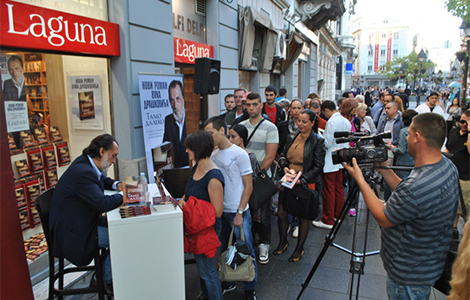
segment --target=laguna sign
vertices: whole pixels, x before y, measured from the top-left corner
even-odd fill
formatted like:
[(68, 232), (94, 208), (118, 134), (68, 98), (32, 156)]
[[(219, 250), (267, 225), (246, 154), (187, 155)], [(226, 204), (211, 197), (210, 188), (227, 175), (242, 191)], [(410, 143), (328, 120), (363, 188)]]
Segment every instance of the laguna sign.
[(106, 56), (120, 56), (119, 33), (119, 27), (117, 24), (57, 11), (10, 1), (2, 1), (0, 11), (0, 45), (4, 47), (10, 47), (27, 49), (56, 51), (63, 52), (90, 54)]
[(213, 46), (201, 43), (191, 41), (175, 37), (174, 38), (174, 52), (175, 62), (180, 63), (195, 64), (195, 58), (205, 57), (209, 58), (213, 58)]

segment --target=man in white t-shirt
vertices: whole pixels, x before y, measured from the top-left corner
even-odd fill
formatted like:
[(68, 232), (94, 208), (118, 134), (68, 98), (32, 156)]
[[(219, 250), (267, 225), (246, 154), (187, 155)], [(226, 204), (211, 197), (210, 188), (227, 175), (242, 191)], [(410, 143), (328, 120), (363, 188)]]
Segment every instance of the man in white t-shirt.
[[(215, 116), (207, 120), (204, 124), (204, 130), (210, 133), (213, 137), (215, 146), (219, 148), (212, 153), (211, 159), (221, 171), (225, 179), (223, 213), (221, 218), (217, 220), (221, 224), (219, 239), (222, 245), (222, 249), (226, 250), (231, 231), (233, 226), (237, 227), (234, 231), (237, 239), (241, 239), (240, 228), (243, 228), (246, 244), (249, 248), (256, 265), (251, 228), (251, 216), (248, 203), (252, 190), (252, 169), (249, 157), (246, 151), (230, 142), (227, 137), (228, 130), (226, 122), (219, 117)], [(255, 299), (255, 289), (257, 277), (253, 281), (244, 283), (245, 299)], [(230, 291), (234, 289), (234, 283), (223, 283), (224, 292)]]
[(327, 100), (322, 103), (321, 107), (323, 112), (328, 119), (323, 136), (325, 141), (326, 152), (325, 159), (325, 163), (323, 168), (322, 181), (322, 193), (323, 215), (322, 219), (319, 221), (312, 221), (312, 224), (317, 227), (327, 229), (333, 229), (334, 219), (338, 218), (344, 204), (344, 200), (343, 173), (341, 164), (333, 164), (332, 153), (335, 150), (348, 147), (348, 143), (337, 144), (333, 134), (336, 132), (347, 132), (351, 131), (351, 123), (337, 111), (334, 102)]
[(439, 101), (439, 95), (437, 92), (433, 92), (427, 97), (427, 101), (416, 108), (416, 110), (419, 114), (424, 113), (430, 113), (428, 112), (436, 113), (446, 118), (445, 113), (441, 107), (437, 105)]
[[(262, 170), (266, 170), (267, 174), (271, 176), (270, 168), (277, 153), (279, 141), (278, 129), (272, 122), (264, 119), (261, 113), (262, 109), (261, 97), (258, 93), (252, 92), (247, 96), (246, 103), (247, 110), (249, 115), (249, 119), (239, 123), (247, 128), (248, 134), (251, 138), (248, 143), (247, 149), (256, 156)], [(260, 221), (259, 226), (255, 226), (255, 231), (259, 236), (259, 263), (266, 264), (269, 262), (269, 252), (271, 237), (271, 214), (270, 201), (266, 201), (260, 208)]]

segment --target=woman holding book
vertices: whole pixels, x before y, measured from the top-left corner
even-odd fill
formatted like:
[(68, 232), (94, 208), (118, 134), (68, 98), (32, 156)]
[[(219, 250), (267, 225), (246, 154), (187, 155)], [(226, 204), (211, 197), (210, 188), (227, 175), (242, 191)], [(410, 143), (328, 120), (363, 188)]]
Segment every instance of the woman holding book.
[[(214, 142), (211, 134), (205, 131), (200, 130), (193, 133), (186, 137), (185, 141), (186, 151), (188, 153), (189, 161), (196, 162), (191, 172), (191, 176), (185, 189), (185, 193), (179, 202), (179, 207), (186, 213), (184, 208), (190, 196), (209, 202), (215, 211), (215, 217), (220, 219), (223, 211), (224, 179), (223, 174), (210, 159), (214, 146)], [(223, 299), (221, 285), (215, 265), (215, 251), (211, 251), (211, 253), (194, 254), (200, 278), (200, 283), (204, 299), (219, 300)], [(214, 249), (217, 250), (217, 245)], [(213, 222), (215, 225), (215, 218)], [(215, 235), (215, 229), (213, 235)]]
[[(315, 189), (315, 183), (319, 183), (321, 179), (321, 173), (323, 168), (325, 153), (324, 140), (318, 133), (318, 126), (316, 114), (309, 109), (304, 109), (300, 114), (298, 120), (298, 132), (292, 137), (288, 137), (286, 145), (281, 155), (286, 159), (288, 165), (283, 168), (284, 173), (293, 178), (295, 177), (297, 172), (303, 172), (296, 184), (301, 184), (308, 185), (309, 188)], [(285, 252), (289, 245), (287, 240), (288, 218), (288, 213), (284, 210), (282, 202), (286, 199), (280, 195), (280, 203), (278, 213), (278, 226), (280, 239), (278, 247), (272, 254), (279, 255)], [(306, 240), (309, 229), (309, 220), (300, 218), (299, 227), (299, 234), (296, 248), (288, 261), (295, 262), (299, 261), (304, 253), (303, 246)]]

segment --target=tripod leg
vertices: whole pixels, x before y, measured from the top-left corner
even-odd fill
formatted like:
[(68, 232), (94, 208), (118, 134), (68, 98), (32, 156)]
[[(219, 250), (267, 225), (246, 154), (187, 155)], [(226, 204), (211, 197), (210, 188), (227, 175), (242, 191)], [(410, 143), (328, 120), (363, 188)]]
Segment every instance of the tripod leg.
[(359, 189), (357, 185), (349, 191), (347, 199), (340, 213), (340, 217), (335, 221), (333, 227), (325, 239), (325, 242), (323, 247), (312, 268), (305, 281), (302, 285), (302, 288), (296, 300), (302, 299), (303, 294), (308, 285), (322, 260), (328, 249), (332, 244), (337, 233), (343, 223), (343, 221), (353, 202), (355, 196)]
[[(352, 276), (350, 288), (350, 299), (352, 299), (353, 289), (354, 274), (358, 274), (358, 279), (356, 285), (356, 300), (358, 299), (359, 295), (360, 283), (361, 277), (364, 273), (364, 269), (366, 256), (378, 254), (378, 251), (368, 254), (367, 251), (367, 246), (369, 226), (370, 212), (367, 206), (365, 206), (366, 214), (365, 231), (363, 247), (363, 253), (360, 258), (355, 252), (355, 237), (353, 240), (353, 247), (352, 251), (354, 259), (351, 260), (351, 269), (354, 265), (354, 269), (352, 269)], [(371, 182), (370, 181), (369, 185), (374, 191), (374, 192), (378, 198), (378, 194), (375, 183)], [(356, 236), (357, 219), (356, 218), (354, 233), (354, 237)]]

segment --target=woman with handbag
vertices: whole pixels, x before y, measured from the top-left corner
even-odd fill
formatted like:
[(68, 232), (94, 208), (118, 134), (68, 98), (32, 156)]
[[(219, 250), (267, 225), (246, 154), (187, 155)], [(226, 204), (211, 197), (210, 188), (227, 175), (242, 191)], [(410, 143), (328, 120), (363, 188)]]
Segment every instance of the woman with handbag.
[[(290, 173), (292, 170), (296, 172), (301, 171), (302, 175), (295, 185), (305, 185), (314, 191), (314, 184), (321, 180), (321, 174), (324, 163), (325, 153), (324, 140), (318, 133), (318, 126), (316, 114), (309, 109), (304, 109), (299, 116), (298, 123), (299, 129), (295, 136), (288, 138), (286, 145), (283, 151), (282, 156), (286, 158), (288, 165), (282, 168), (285, 173)], [(301, 216), (302, 212), (296, 211), (286, 211), (287, 201), (295, 201), (296, 196), (293, 193), (295, 186), (293, 190), (285, 188), (280, 194), (280, 202), (278, 214), (278, 226), (280, 239), (278, 247), (272, 254), (279, 255), (285, 252), (289, 245), (287, 240), (288, 218), (288, 213), (299, 217), (299, 234), (296, 248), (288, 261), (298, 262), (304, 253), (303, 246), (306, 240), (309, 229), (309, 219), (314, 219), (318, 211), (313, 216)], [(300, 210), (308, 210), (306, 206)]]
[[(186, 186), (184, 195), (181, 199), (178, 204), (183, 211), (183, 215), (185, 215), (185, 208), (186, 202), (192, 196), (198, 199), (198, 201), (206, 201), (210, 203), (215, 211), (215, 217), (212, 215), (213, 220), (209, 220), (215, 224), (215, 218), (221, 218), (223, 210), (224, 186), (224, 178), (222, 173), (210, 159), (214, 147), (214, 143), (212, 135), (205, 131), (200, 130), (193, 133), (186, 137), (185, 141), (186, 151), (188, 153), (189, 161), (195, 161), (196, 163), (192, 169), (190, 179)], [(215, 267), (215, 251), (209, 251), (210, 253), (197, 254), (193, 252), (196, 262), (200, 278), (200, 283), (204, 298), (212, 300), (223, 300), (222, 289), (217, 270)], [(220, 243), (217, 244), (216, 249)], [(203, 247), (205, 245), (198, 245)]]

